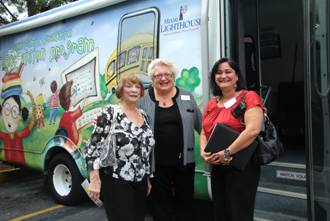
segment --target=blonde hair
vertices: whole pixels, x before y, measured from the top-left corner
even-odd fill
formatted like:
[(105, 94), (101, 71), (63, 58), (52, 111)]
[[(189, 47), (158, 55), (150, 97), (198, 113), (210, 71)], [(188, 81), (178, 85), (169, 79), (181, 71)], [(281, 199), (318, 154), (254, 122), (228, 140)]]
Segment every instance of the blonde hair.
[(158, 58), (156, 59), (155, 59), (149, 64), (148, 69), (148, 74), (150, 78), (154, 78), (153, 77), (155, 73), (155, 69), (157, 65), (160, 65), (167, 66), (170, 70), (174, 76), (175, 78), (178, 74), (178, 72), (176, 68), (176, 67), (173, 62), (166, 59)]
[(115, 91), (116, 96), (120, 99), (122, 95), (123, 89), (126, 83), (130, 83), (137, 84), (139, 85), (141, 89), (140, 96), (142, 97), (144, 94), (144, 89), (142, 81), (140, 80), (136, 74), (132, 73), (127, 73), (129, 74), (122, 74), (120, 78), (120, 80), (116, 89), (116, 93)]

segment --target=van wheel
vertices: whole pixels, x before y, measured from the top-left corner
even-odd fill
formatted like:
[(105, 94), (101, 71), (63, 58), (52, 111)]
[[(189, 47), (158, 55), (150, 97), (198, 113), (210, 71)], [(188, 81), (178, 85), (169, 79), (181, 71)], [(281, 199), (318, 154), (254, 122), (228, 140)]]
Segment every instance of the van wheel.
[(48, 182), (50, 186), (50, 189), (56, 201), (61, 204), (68, 205), (73, 205), (77, 204), (83, 200), (86, 195), (83, 190), (81, 186), (83, 179), (75, 163), (71, 157), (67, 154), (60, 153), (62, 154), (55, 155), (51, 160), (49, 165), (48, 178)]

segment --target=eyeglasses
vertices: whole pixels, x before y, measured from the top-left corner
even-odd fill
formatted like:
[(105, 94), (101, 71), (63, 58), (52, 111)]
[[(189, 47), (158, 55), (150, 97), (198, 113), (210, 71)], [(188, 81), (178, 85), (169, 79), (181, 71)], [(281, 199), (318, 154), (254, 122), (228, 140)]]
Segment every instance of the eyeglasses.
[(155, 79), (160, 80), (164, 77), (166, 79), (168, 79), (172, 77), (174, 75), (170, 73), (162, 73), (164, 74), (160, 74), (154, 75), (154, 77)]
[(4, 106), (4, 115), (8, 117), (11, 113), (11, 115), (15, 120), (18, 117), (19, 113), (18, 106), (14, 106), (10, 107), (10, 106), (7, 102)]

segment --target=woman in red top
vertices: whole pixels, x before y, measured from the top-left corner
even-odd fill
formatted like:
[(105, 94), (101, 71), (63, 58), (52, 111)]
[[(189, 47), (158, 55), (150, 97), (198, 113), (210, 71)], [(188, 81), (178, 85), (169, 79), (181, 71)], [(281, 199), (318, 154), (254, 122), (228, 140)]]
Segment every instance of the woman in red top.
[[(214, 97), (208, 103), (203, 114), (203, 128), (200, 138), (201, 155), (204, 160), (212, 165), (211, 180), (215, 220), (238, 221), (253, 220), (255, 199), (260, 173), (260, 166), (253, 164), (253, 161), (249, 162), (244, 171), (239, 171), (230, 165), (230, 161), (235, 157), (234, 154), (248, 147), (255, 139), (260, 131), (263, 119), (263, 106), (260, 97), (253, 91), (248, 91), (243, 89), (242, 78), (238, 65), (233, 61), (226, 58), (223, 58), (216, 62), (212, 69), (210, 82)], [(212, 154), (204, 151), (205, 146), (213, 128), (218, 123), (222, 123), (234, 129), (240, 133), (237, 139), (229, 146), (224, 150)], [(235, 118), (231, 111), (236, 108), (244, 96), (246, 108), (241, 117)]]

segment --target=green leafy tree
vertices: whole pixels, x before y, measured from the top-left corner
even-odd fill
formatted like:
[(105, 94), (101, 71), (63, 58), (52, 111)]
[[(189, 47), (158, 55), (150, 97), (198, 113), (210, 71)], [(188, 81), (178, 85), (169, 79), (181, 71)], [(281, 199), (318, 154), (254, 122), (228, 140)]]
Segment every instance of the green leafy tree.
[(194, 92), (195, 88), (200, 84), (199, 72), (198, 68), (194, 67), (193, 67), (189, 69), (184, 69), (182, 70), (179, 78), (177, 78), (176, 83), (177, 86), (184, 88), (191, 92)]
[(27, 0), (27, 7), (28, 15), (30, 16), (43, 12), (47, 11), (53, 8), (54, 8), (67, 4), (71, 2), (78, 1), (76, 0)]
[[(26, 1), (22, 0), (0, 0), (0, 25), (7, 24), (18, 20), (19, 13), (21, 13), (25, 11), (26, 9)], [(12, 8), (13, 7), (17, 10), (13, 10)]]
[(19, 14), (23, 12), (27, 12), (27, 15), (30, 16), (52, 9), (71, 2), (78, 1), (76, 0), (0, 0), (0, 25), (7, 24), (18, 20)]

